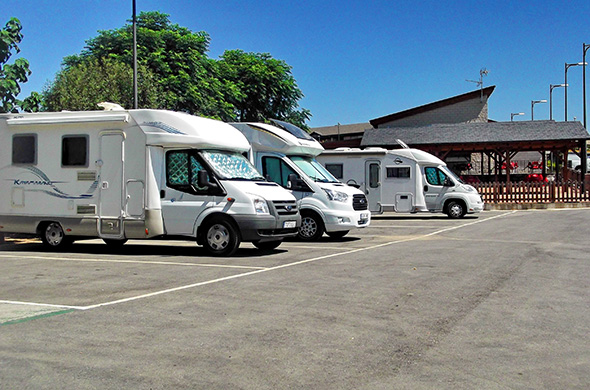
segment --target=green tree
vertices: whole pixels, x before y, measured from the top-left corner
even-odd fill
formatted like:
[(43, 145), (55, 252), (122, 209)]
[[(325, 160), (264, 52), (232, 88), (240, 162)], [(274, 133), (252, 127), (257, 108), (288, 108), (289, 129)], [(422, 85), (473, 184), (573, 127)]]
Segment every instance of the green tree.
[(19, 102), (17, 97), (21, 90), (20, 84), (26, 82), (31, 72), (29, 68), (29, 63), (26, 59), (20, 58), (16, 59), (13, 64), (8, 64), (13, 52), (20, 53), (19, 45), (23, 38), (21, 31), (22, 27), (19, 20), (15, 18), (11, 18), (0, 32), (0, 112), (16, 112)]
[(291, 72), (291, 67), (281, 60), (275, 59), (268, 53), (247, 53), (241, 50), (229, 50), (222, 55), (219, 64), (221, 78), (236, 86), (237, 92), (226, 97), (235, 108), (236, 119), (240, 121), (262, 121), (272, 118), (287, 120), (294, 124), (305, 127), (305, 121), (311, 117), (309, 110), (303, 109), (298, 110), (298, 102), (303, 96)]
[[(130, 66), (115, 59), (88, 59), (77, 64), (65, 68), (58, 73), (54, 82), (44, 90), (44, 107), (49, 111), (72, 110), (97, 110), (97, 103), (105, 101), (117, 103), (125, 108), (133, 108), (133, 71)], [(138, 70), (138, 82), (142, 87), (138, 92), (138, 107), (164, 108), (159, 99), (161, 95), (161, 88), (155, 80), (155, 75), (144, 66), (140, 66)]]
[[(160, 88), (159, 107), (210, 117), (226, 121), (245, 120), (263, 120), (267, 118), (294, 120), (296, 125), (302, 125), (311, 115), (308, 110), (298, 110), (297, 102), (303, 95), (296, 85), (289, 66), (283, 61), (274, 59), (268, 54), (245, 53), (239, 50), (226, 52), (219, 61), (207, 57), (211, 37), (205, 32), (195, 32), (170, 22), (169, 15), (154, 11), (140, 13), (137, 19), (138, 62), (152, 73)], [(67, 57), (63, 60), (64, 67), (56, 79), (56, 83), (71, 69), (81, 67), (86, 61), (107, 59), (119, 61), (132, 67), (132, 26), (129, 22), (122, 28), (99, 32), (98, 36), (87, 41), (86, 47), (80, 54)], [(56, 91), (51, 97), (54, 102), (63, 100)], [(58, 93), (71, 93), (76, 90), (62, 90)], [(139, 82), (139, 92), (145, 87)], [(52, 105), (57, 109), (63, 109), (58, 105)]]

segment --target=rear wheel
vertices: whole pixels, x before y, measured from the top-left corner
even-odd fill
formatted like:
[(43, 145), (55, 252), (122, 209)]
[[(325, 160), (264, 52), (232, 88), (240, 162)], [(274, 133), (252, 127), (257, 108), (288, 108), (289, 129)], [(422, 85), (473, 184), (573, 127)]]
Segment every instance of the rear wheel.
[(282, 240), (276, 240), (272, 241), (266, 241), (262, 242), (258, 241), (253, 243), (258, 249), (268, 251), (276, 249), (282, 242)]
[(301, 240), (308, 241), (316, 241), (320, 239), (324, 232), (324, 226), (322, 221), (320, 217), (316, 213), (310, 212), (302, 213), (301, 225), (298, 231), (298, 236)]
[(40, 233), (40, 237), (43, 243), (46, 247), (50, 249), (55, 250), (61, 249), (66, 246), (72, 242), (65, 234), (63, 229), (58, 222), (50, 222), (43, 226)]
[(448, 217), (454, 219), (461, 218), (466, 214), (466, 210), (465, 206), (461, 202), (455, 201), (450, 201), (447, 206), (447, 213)]
[(237, 230), (232, 223), (224, 219), (210, 221), (205, 228), (204, 247), (212, 256), (231, 256), (236, 252), (240, 244), (240, 239)]
[(336, 231), (334, 232), (327, 232), (327, 234), (329, 237), (337, 239), (342, 238), (348, 234), (350, 232), (348, 231)]

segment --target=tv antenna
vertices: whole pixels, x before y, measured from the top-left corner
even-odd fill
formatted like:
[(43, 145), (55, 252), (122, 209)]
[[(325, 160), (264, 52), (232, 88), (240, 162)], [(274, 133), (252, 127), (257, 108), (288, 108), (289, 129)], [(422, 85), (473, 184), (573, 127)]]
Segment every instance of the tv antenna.
[(480, 88), (481, 93), (480, 94), (480, 102), (483, 102), (483, 76), (487, 76), (489, 72), (486, 68), (482, 68), (479, 73), (480, 73), (480, 77), (479, 81), (474, 80), (470, 80), (466, 79), (466, 81), (476, 83)]

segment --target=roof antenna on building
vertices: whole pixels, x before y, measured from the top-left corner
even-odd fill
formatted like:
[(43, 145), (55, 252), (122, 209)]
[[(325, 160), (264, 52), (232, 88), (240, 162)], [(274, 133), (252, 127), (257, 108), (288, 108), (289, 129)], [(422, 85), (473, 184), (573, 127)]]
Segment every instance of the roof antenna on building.
[(480, 73), (480, 79), (479, 81), (473, 80), (467, 80), (466, 78), (466, 81), (476, 83), (480, 88), (481, 93), (480, 98), (480, 102), (484, 103), (483, 102), (483, 76), (488, 76), (486, 75), (490, 72), (485, 68), (482, 68), (479, 73)]

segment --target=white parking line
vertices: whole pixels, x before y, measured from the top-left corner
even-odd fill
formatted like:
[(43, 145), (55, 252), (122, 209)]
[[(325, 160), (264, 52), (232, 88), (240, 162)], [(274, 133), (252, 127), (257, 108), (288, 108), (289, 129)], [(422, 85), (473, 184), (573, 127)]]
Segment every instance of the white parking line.
[(415, 237), (411, 237), (403, 239), (380, 244), (367, 247), (350, 250), (343, 252), (326, 255), (277, 266), (216, 279), (187, 285), (132, 297), (122, 299), (88, 306), (80, 309), (87, 310), (105, 306), (128, 302), (164, 294), (183, 290), (206, 285), (244, 277), (254, 275), (260, 273), (272, 271), (317, 261), (329, 258), (375, 249), (395, 244), (418, 240), (435, 235), (480, 223), (508, 215), (516, 213), (516, 211), (513, 211), (484, 219), (479, 219), (473, 222), (439, 230), (431, 233)]
[[(422, 239), (454, 230), (495, 219), (516, 213), (516, 210), (483, 219), (483, 217), (475, 221), (451, 227), (438, 230), (430, 233), (388, 242), (367, 247), (359, 248), (354, 249), (332, 254), (315, 257), (273, 267), (256, 269), (252, 271), (239, 274), (191, 284), (126, 298), (116, 300), (87, 306), (79, 306), (57, 305), (27, 302), (7, 301), (0, 300), (0, 303), (25, 304), (61, 308), (66, 308), (78, 310), (88, 310), (142, 299), (183, 290), (249, 276), (265, 272), (273, 271), (308, 263), (349, 254), (371, 250), (388, 246)], [(106, 260), (114, 262), (129, 262), (153, 264), (155, 262), (146, 262), (127, 260)], [(87, 261), (105, 261), (97, 259), (84, 259)], [(15, 257), (13, 256), (3, 255), (3, 257)], [(174, 263), (181, 265), (187, 265), (184, 263)], [(160, 262), (164, 264), (174, 264), (172, 263)], [(46, 257), (38, 257), (43, 259)]]

